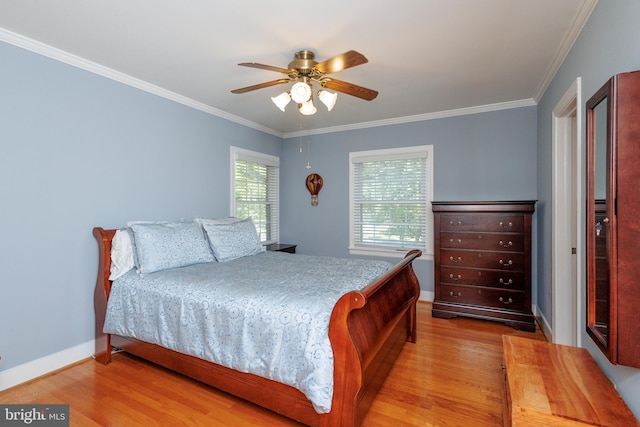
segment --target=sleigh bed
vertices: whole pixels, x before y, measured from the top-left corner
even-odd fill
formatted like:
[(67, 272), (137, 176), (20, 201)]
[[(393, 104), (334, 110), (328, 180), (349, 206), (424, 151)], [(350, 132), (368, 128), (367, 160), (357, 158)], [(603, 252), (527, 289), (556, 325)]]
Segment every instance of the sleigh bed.
[[(358, 426), (361, 422), (392, 367), (405, 342), (416, 342), (416, 304), (419, 294), (419, 284), (412, 267), (413, 260), (421, 255), (420, 251), (412, 250), (400, 261), (366, 284), (362, 289), (341, 294), (328, 314), (328, 339), (332, 353), (333, 376), (329, 410), (322, 412), (300, 389), (276, 380), (232, 368), (161, 345), (123, 334), (105, 333), (105, 321), (109, 322), (106, 309), (116, 281), (110, 280), (112, 263), (112, 241), (117, 231), (97, 227), (92, 231), (99, 244), (99, 268), (94, 297), (96, 320), (95, 359), (108, 365), (114, 348), (130, 353), (311, 426), (339, 427)], [(306, 261), (306, 256), (278, 253), (281, 261), (298, 260)], [(254, 255), (256, 260), (276, 256), (274, 252)], [(243, 270), (254, 259), (253, 255), (244, 259)], [(197, 268), (216, 267), (217, 261)], [(223, 267), (232, 268), (230, 262)], [(138, 274), (130, 271), (131, 276)]]

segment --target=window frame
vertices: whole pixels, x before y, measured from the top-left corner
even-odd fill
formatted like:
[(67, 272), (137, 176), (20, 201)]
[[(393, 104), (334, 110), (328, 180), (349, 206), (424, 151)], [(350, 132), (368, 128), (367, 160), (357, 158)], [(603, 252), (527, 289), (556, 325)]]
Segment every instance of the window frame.
[(236, 181), (235, 177), (236, 171), (236, 161), (243, 161), (256, 163), (267, 166), (269, 168), (275, 168), (275, 177), (268, 179), (269, 191), (271, 194), (275, 194), (275, 214), (271, 211), (271, 218), (268, 235), (272, 237), (268, 240), (262, 240), (261, 243), (267, 245), (279, 242), (279, 226), (280, 222), (279, 218), (280, 206), (279, 182), (280, 168), (280, 161), (279, 157), (254, 151), (233, 146), (230, 146), (230, 153), (230, 216), (237, 217), (237, 206), (235, 190), (236, 188)]
[[(349, 152), (349, 253), (353, 255), (379, 256), (395, 258), (401, 258), (412, 248), (419, 249), (424, 253), (420, 260), (433, 259), (434, 249), (433, 214), (431, 207), (433, 199), (433, 179), (434, 173), (433, 164), (433, 144), (416, 146)], [(355, 236), (356, 232), (355, 215), (356, 210), (355, 191), (355, 164), (377, 161), (410, 159), (425, 158), (426, 162), (425, 190), (424, 215), (424, 221), (425, 241), (423, 246), (390, 248), (377, 245), (356, 242)]]

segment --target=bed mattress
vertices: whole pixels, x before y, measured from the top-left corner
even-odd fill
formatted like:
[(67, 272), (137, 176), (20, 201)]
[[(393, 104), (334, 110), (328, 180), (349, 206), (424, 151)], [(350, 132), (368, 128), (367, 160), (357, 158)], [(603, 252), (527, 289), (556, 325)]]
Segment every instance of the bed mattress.
[(318, 413), (330, 412), (333, 389), (333, 355), (328, 335), (329, 320), (335, 303), (346, 292), (361, 289), (392, 266), (388, 261), (296, 255), (278, 252), (264, 252), (227, 262), (211, 262), (140, 275), (133, 269), (112, 283), (103, 332), (135, 338), (213, 362), (236, 370), (261, 376), (295, 387), (307, 396)]

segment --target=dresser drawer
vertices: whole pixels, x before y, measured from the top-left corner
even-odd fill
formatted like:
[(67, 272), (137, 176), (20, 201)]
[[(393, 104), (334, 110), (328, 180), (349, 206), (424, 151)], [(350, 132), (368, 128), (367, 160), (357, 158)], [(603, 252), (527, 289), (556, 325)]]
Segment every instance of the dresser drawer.
[(525, 308), (525, 293), (521, 291), (514, 291), (481, 287), (463, 286), (440, 284), (440, 293), (439, 300), (442, 301), (474, 305), (481, 305), (488, 307), (520, 311)]
[(465, 232), (442, 232), (440, 235), (440, 244), (441, 248), (478, 249), (496, 251), (501, 251), (524, 252), (524, 236), (521, 234), (495, 233)]
[(521, 271), (504, 271), (462, 268), (440, 267), (440, 282), (455, 285), (465, 285), (489, 287), (503, 288), (508, 289), (521, 290), (525, 290), (525, 274)]
[(457, 250), (441, 249), (440, 264), (443, 266), (484, 268), (513, 271), (521, 271), (525, 268), (524, 261), (525, 261), (524, 254), (512, 252), (497, 252), (466, 250)]
[(440, 221), (440, 227), (441, 231), (473, 231), (496, 232), (511, 232), (522, 233), (524, 230), (524, 219), (522, 215), (494, 214), (442, 214)]

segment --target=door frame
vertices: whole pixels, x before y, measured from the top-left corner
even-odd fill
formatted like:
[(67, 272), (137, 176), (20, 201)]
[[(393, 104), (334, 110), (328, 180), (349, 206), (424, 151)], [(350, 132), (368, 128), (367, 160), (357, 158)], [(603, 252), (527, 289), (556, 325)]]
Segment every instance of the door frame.
[[(581, 346), (580, 320), (583, 312), (581, 284), (584, 267), (582, 237), (583, 221), (582, 214), (582, 159), (582, 121), (583, 111), (581, 97), (581, 78), (577, 77), (552, 111), (552, 332), (552, 342), (560, 344)], [(571, 254), (574, 247), (576, 254)]]

